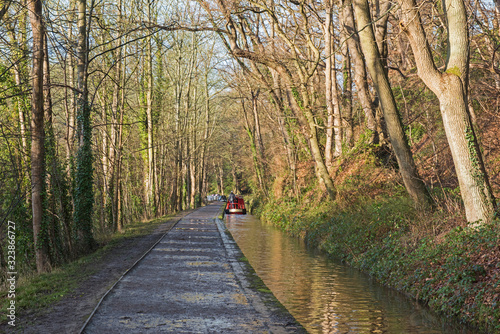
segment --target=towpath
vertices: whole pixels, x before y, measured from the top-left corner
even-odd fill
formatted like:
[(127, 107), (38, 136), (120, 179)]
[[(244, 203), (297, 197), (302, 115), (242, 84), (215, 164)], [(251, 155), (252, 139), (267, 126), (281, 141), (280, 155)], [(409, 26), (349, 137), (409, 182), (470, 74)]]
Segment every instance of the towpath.
[(220, 204), (214, 203), (190, 213), (178, 222), (144, 258), (118, 282), (106, 296), (82, 330), (85, 333), (275, 333), (304, 332), (289, 314), (278, 308), (253, 288), (247, 264), (239, 261), (242, 255), (234, 242), (226, 233), (223, 223), (215, 218), (220, 211)]

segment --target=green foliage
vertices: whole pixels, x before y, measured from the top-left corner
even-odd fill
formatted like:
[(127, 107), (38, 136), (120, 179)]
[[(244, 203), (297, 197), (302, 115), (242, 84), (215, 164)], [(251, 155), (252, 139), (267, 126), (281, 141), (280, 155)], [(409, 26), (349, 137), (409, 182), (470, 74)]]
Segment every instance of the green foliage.
[[(0, 235), (1, 246), (5, 256), (8, 243), (4, 242), (4, 238), (7, 234), (4, 230), (8, 220), (16, 223), (16, 248), (17, 270), (22, 273), (35, 269), (33, 239), (33, 233), (31, 211), (31, 204), (29, 200), (30, 191), (29, 158), (28, 153), (23, 151), (22, 140), (19, 127), (19, 109), (29, 105), (29, 100), (26, 95), (19, 92), (23, 87), (16, 87), (12, 72), (2, 64), (0, 64), (0, 117)], [(0, 284), (4, 282), (5, 277), (2, 268), (0, 268)], [(14, 100), (5, 97), (12, 94), (18, 94)], [(26, 137), (27, 151), (31, 141)]]
[(482, 191), (480, 192), (483, 193), (484, 191), (485, 183), (484, 174), (480, 167), (481, 165), (480, 160), (473, 129), (469, 126), (466, 130), (465, 139), (466, 137), (469, 153), (471, 158), (472, 170), (471, 172), (477, 186), (479, 186)]
[(405, 127), (407, 137), (410, 139), (410, 143), (418, 143), (423, 137), (427, 132), (426, 128), (421, 124), (419, 123), (413, 123), (411, 127)]
[(194, 202), (195, 204), (195, 208), (201, 207), (202, 201), (201, 195), (200, 193), (196, 193), (195, 196)]
[(94, 198), (93, 187), (93, 158), (91, 144), (91, 136), (90, 109), (85, 101), (80, 101), (80, 112), (78, 115), (78, 123), (83, 135), (83, 141), (78, 150), (77, 156), (75, 182), (74, 197), (74, 224), (75, 238), (80, 252), (85, 253), (91, 251), (95, 246), (95, 242), (92, 230), (93, 226), (92, 222)]
[(300, 109), (304, 109), (303, 101), (302, 100), (300, 96), (300, 94), (297, 88), (295, 87), (291, 87), (291, 90), (292, 94)]

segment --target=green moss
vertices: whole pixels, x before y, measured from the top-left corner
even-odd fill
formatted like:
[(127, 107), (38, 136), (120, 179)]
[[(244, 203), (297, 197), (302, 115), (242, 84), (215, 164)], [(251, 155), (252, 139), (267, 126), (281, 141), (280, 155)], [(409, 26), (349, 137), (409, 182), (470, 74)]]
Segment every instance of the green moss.
[(453, 74), (459, 77), (461, 77), (462, 74), (460, 70), (457, 66), (453, 66), (455, 67), (448, 68), (446, 71), (446, 73)]

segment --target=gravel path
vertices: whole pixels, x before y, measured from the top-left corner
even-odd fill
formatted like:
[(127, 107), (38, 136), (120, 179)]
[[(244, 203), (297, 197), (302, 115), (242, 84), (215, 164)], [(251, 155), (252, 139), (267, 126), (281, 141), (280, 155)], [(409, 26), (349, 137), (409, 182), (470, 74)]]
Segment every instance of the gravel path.
[(24, 310), (18, 314), (16, 327), (12, 327), (5, 324), (0, 325), (0, 333), (78, 333), (88, 317), (99, 301), (108, 290), (122, 275), (176, 223), (191, 211), (185, 211), (166, 221), (148, 235), (126, 238), (110, 249), (97, 260), (82, 266), (81, 272), (88, 273), (79, 283), (76, 289), (50, 307), (40, 311)]
[(277, 309), (262, 298), (261, 294), (250, 288), (247, 264), (237, 261), (242, 255), (233, 240), (227, 236), (222, 222), (215, 219), (220, 209), (220, 204), (214, 203), (193, 212), (182, 218), (168, 234), (130, 271), (121, 280), (104, 299), (85, 328), (83, 333), (279, 333), (304, 332), (290, 315)]

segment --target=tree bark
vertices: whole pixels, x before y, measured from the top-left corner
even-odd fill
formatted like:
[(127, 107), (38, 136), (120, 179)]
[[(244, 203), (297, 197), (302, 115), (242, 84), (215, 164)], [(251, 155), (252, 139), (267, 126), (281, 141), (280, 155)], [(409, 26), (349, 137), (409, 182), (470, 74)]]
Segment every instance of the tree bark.
[(353, 10), (351, 2), (344, 2), (343, 5), (342, 15), (343, 29), (346, 31), (347, 39), (342, 41), (342, 43), (346, 43), (350, 52), (353, 65), (354, 83), (357, 89), (357, 95), (364, 112), (366, 125), (369, 130), (371, 131), (370, 142), (377, 145), (379, 138), (376, 122), (376, 113), (369, 90), (368, 85), (366, 68), (364, 56), (361, 51), (358, 33), (355, 27)]
[(388, 54), (387, 31), (387, 26), (389, 15), (389, 11), (391, 7), (392, 2), (388, 0), (377, 0), (373, 2), (375, 2), (374, 14), (375, 23), (374, 27), (375, 37), (380, 54), (382, 63), (387, 72)]
[(334, 59), (335, 55), (333, 54), (332, 39), (332, 8), (333, 4), (331, 0), (325, 0), (326, 12), (326, 17), (323, 25), (323, 29), (325, 44), (325, 98), (327, 114), (327, 119), (325, 135), (326, 135), (325, 148), (325, 163), (328, 169), (332, 168), (333, 158), (333, 147), (334, 125), (334, 116), (332, 92), (333, 78), (335, 75), (333, 67)]
[[(351, 59), (347, 43), (342, 43), (341, 46), (342, 60), (343, 86), (341, 102), (342, 110), (342, 126), (344, 130), (344, 144), (350, 149), (353, 145), (353, 135), (354, 129), (352, 103), (352, 74)], [(341, 40), (345, 40), (349, 37), (345, 29), (341, 26), (340, 35)], [(341, 13), (341, 20), (343, 20), (343, 13)]]
[(259, 161), (262, 168), (263, 174), (264, 176), (266, 173), (266, 159), (265, 150), (264, 146), (261, 132), (260, 119), (258, 109), (258, 98), (260, 91), (259, 89), (251, 91), (252, 97), (252, 108), (254, 119), (255, 133), (255, 137), (258, 149), (259, 155)]
[(48, 256), (48, 250), (46, 246), (48, 242), (47, 228), (45, 218), (45, 210), (44, 206), (45, 198), (45, 155), (44, 144), (45, 138), (43, 80), (44, 42), (44, 30), (42, 14), (42, 4), (41, 0), (30, 0), (28, 3), (29, 15), (32, 28), (33, 42), (33, 74), (31, 131), (32, 135), (31, 150), (32, 209), (33, 221), (34, 244), (37, 270), (40, 273), (48, 271), (49, 267)]
[(94, 200), (93, 191), (93, 161), (91, 143), (92, 132), (90, 116), (90, 107), (88, 103), (87, 72), (88, 65), (87, 28), (86, 10), (87, 6), (86, 0), (77, 0), (77, 18), (78, 32), (77, 55), (77, 133), (79, 145), (77, 157), (75, 181), (76, 185), (75, 192), (75, 209), (74, 214), (75, 228), (77, 232), (77, 247), (79, 252), (86, 253), (92, 250), (95, 245), (95, 241), (93, 237), (93, 231), (92, 216)]
[[(259, 186), (261, 192), (265, 195), (267, 194), (265, 188), (263, 173), (259, 160), (257, 147), (255, 135), (255, 125), (250, 124), (250, 119), (246, 110), (244, 100), (242, 100), (241, 103), (243, 113), (245, 121), (245, 125), (244, 126), (246, 131), (249, 138), (255, 172)], [(251, 91), (252, 97), (252, 109), (256, 109), (256, 103), (257, 103), (255, 94)]]

